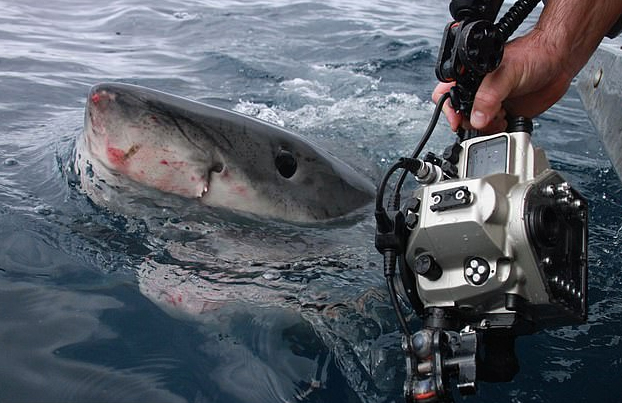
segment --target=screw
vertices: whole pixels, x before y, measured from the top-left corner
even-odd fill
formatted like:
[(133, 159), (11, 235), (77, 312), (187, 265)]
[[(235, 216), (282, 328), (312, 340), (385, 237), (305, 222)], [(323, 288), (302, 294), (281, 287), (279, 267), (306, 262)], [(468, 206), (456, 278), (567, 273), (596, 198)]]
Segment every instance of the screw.
[(556, 190), (561, 193), (566, 193), (569, 191), (570, 187), (571, 186), (567, 183), (569, 182), (563, 182), (559, 184), (558, 183)]
[(415, 228), (418, 222), (418, 216), (413, 210), (409, 209), (408, 209), (407, 216), (406, 214), (405, 222), (408, 227), (408, 228), (413, 229)]
[(555, 194), (555, 189), (554, 185), (550, 184), (545, 186), (542, 189), (542, 194), (545, 196), (549, 197), (553, 197)]
[(462, 190), (457, 190), (454, 196), (457, 200), (461, 200), (464, 199), (465, 195), (465, 192)]
[(603, 72), (602, 68), (599, 68), (596, 72), (594, 76), (593, 85), (594, 88), (597, 88), (599, 85), (601, 81), (603, 76)]
[(434, 195), (432, 199), (432, 203), (435, 205), (440, 203), (442, 199), (440, 195)]
[(584, 205), (582, 201), (578, 199), (576, 199), (571, 203), (572, 207), (578, 210), (579, 210), (583, 209)]

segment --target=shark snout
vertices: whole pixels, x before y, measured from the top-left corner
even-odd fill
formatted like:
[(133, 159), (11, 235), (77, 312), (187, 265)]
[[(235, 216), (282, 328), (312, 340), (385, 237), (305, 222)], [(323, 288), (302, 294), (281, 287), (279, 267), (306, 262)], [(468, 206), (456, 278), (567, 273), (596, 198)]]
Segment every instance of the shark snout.
[(114, 115), (114, 109), (112, 106), (116, 98), (116, 94), (110, 92), (104, 89), (97, 89), (97, 87), (91, 90), (88, 97), (86, 110), (85, 121), (88, 127), (90, 127), (94, 135), (100, 136), (106, 133), (107, 129), (110, 125), (111, 116)]
[(88, 108), (91, 110), (97, 110), (101, 111), (106, 110), (110, 103), (115, 101), (116, 94), (110, 92), (104, 89), (94, 88), (89, 95), (88, 100)]

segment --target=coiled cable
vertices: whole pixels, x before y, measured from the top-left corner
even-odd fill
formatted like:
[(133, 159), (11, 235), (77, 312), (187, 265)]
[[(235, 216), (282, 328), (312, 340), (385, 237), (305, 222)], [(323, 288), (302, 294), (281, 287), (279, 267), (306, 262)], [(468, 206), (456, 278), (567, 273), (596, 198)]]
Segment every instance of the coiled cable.
[(495, 25), (502, 37), (505, 43), (509, 38), (537, 5), (541, 0), (518, 0), (499, 21), (499, 22)]

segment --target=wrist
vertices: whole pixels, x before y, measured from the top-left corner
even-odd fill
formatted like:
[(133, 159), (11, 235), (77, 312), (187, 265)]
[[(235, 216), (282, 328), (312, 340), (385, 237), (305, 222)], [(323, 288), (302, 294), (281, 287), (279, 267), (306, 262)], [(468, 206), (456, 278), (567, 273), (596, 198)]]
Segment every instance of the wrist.
[[(575, 55), (572, 50), (572, 45), (542, 29), (541, 27), (537, 26), (523, 38), (518, 39), (526, 42), (521, 47), (524, 52), (529, 52), (530, 56), (526, 58), (531, 60), (534, 70), (535, 76), (541, 76), (547, 79), (554, 74), (556, 82), (565, 83), (569, 84), (582, 66), (575, 67)], [(519, 56), (524, 60), (526, 55)]]

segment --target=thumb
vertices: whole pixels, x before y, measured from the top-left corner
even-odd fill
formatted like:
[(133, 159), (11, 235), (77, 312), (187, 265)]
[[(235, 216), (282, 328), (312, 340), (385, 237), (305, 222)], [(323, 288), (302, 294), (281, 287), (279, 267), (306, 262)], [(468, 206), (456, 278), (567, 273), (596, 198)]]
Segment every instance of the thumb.
[(475, 96), (470, 118), (470, 122), (473, 127), (477, 129), (483, 129), (492, 122), (502, 109), (502, 103), (515, 87), (513, 76), (502, 64), (497, 70), (485, 76)]

